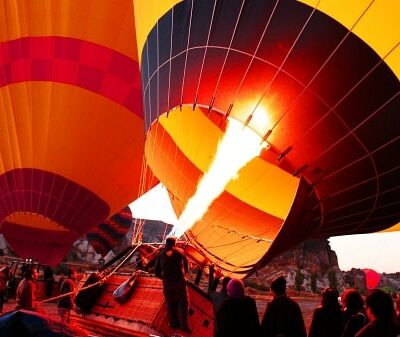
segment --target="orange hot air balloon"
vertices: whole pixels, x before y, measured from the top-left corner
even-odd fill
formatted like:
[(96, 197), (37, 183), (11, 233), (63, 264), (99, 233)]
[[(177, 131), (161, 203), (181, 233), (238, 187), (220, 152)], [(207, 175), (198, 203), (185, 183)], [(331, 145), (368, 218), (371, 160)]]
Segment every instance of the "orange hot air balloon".
[(138, 197), (144, 144), (144, 128), (139, 70), (135, 39), (133, 1), (90, 0), (86, 1), (70, 0), (51, 1), (43, 0), (0, 0), (0, 230), (14, 251), (22, 257), (31, 256), (46, 264), (55, 264), (67, 253), (75, 239), (84, 234)]
[(400, 28), (396, 14), (400, 9), (397, 0), (382, 0), (346, 5), (333, 1), (256, 0), (252, 1), (213, 0), (199, 1), (152, 1), (135, 1), (135, 21), (142, 82), (147, 137), (145, 147), (147, 162), (155, 175), (167, 188), (176, 213), (181, 215), (190, 197), (194, 195), (200, 178), (208, 171), (220, 140), (230, 119), (234, 118), (251, 128), (270, 144), (270, 149), (264, 151), (241, 169), (237, 178), (230, 181), (201, 218), (186, 233), (187, 239), (227, 273), (244, 276), (265, 264), (274, 256), (306, 239), (379, 231), (399, 222), (398, 201), (400, 197), (400, 81)]

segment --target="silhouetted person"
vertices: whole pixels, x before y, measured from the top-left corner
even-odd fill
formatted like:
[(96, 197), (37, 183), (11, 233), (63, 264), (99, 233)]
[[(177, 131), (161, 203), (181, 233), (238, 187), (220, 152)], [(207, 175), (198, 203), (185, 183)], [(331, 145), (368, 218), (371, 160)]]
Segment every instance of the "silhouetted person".
[(327, 288), (323, 290), (322, 295), (321, 305), (314, 310), (309, 332), (308, 337), (340, 337), (342, 333), (343, 322), (342, 313), (341, 307), (338, 300), (339, 294), (337, 290), (332, 288)]
[(45, 282), (45, 293), (47, 298), (51, 297), (52, 295), (54, 280), (53, 272), (50, 266), (45, 266), (44, 269), (43, 277)]
[(395, 318), (395, 312), (392, 297), (381, 289), (373, 289), (366, 295), (366, 311), (370, 322), (361, 330), (356, 335), (356, 337), (396, 337), (400, 335), (400, 325)]
[(67, 278), (63, 280), (60, 289), (60, 295), (69, 293), (70, 295), (59, 298), (57, 304), (58, 309), (58, 313), (61, 322), (70, 323), (70, 311), (76, 307), (74, 302), (75, 298), (75, 282), (77, 278), (77, 273), (73, 268), (68, 270)]
[(214, 336), (216, 336), (216, 330), (217, 322), (216, 317), (217, 313), (223, 302), (224, 301), (229, 297), (227, 289), (227, 286), (231, 279), (230, 277), (224, 277), (222, 281), (222, 287), (220, 291), (210, 291), (210, 296), (213, 304), (214, 322)]
[(273, 337), (277, 336), (294, 337), (306, 337), (306, 331), (301, 310), (297, 303), (286, 295), (286, 281), (284, 277), (280, 276), (271, 282), (271, 290), (273, 294), (273, 300), (267, 304), (267, 307), (261, 324), (262, 334), (263, 337)]
[(368, 323), (368, 319), (365, 311), (364, 304), (364, 300), (360, 293), (356, 289), (350, 288), (345, 291), (342, 296), (342, 302), (344, 326), (344, 330), (341, 337), (354, 337), (357, 332), (364, 326)]
[(166, 243), (164, 248), (160, 250), (155, 262), (155, 275), (163, 280), (163, 292), (166, 302), (169, 318), (169, 324), (171, 328), (175, 329), (179, 328), (184, 331), (190, 333), (191, 331), (188, 326), (188, 297), (187, 293), (185, 275), (188, 269), (188, 261), (183, 251), (175, 246), (176, 238), (172, 237), (166, 238)]
[(135, 269), (138, 270), (143, 270), (144, 268), (142, 256), (139, 254), (137, 254), (135, 258), (135, 263), (134, 261)]
[(29, 267), (24, 270), (24, 277), (18, 286), (16, 293), (16, 309), (22, 309), (34, 311), (38, 311), (38, 308), (36, 300), (36, 282), (38, 275), (37, 271), (34, 269)]
[(8, 266), (4, 266), (4, 267), (0, 269), (0, 313), (2, 312), (5, 298), (5, 294), (6, 290), (7, 282), (9, 278), (9, 268)]
[(223, 301), (216, 314), (216, 328), (215, 337), (244, 337), (246, 336), (257, 337), (261, 336), (260, 324), (255, 300), (249, 296), (244, 295), (244, 290), (243, 281), (236, 279), (231, 279), (227, 286), (227, 290), (229, 297)]

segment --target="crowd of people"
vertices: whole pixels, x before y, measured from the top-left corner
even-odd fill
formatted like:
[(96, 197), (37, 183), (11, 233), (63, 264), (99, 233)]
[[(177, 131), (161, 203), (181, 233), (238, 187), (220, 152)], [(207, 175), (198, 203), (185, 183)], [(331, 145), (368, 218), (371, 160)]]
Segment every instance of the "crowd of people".
[[(270, 288), (273, 297), (268, 303), (263, 316), (259, 317), (255, 299), (245, 294), (244, 283), (238, 279), (223, 276), (219, 270), (215, 275), (210, 275), (208, 292), (213, 305), (214, 316), (213, 337), (400, 337), (400, 295), (394, 303), (391, 295), (380, 289), (370, 290), (364, 298), (357, 289), (346, 289), (341, 296), (336, 289), (327, 288), (322, 291), (320, 305), (315, 308), (307, 334), (302, 312), (298, 303), (287, 295), (286, 290), (287, 285), (285, 277), (281, 276), (272, 281)], [(185, 275), (188, 270), (188, 261), (183, 251), (176, 246), (176, 238), (170, 237), (159, 251), (153, 262), (154, 272), (156, 276), (162, 279), (164, 295), (168, 313), (169, 325), (172, 329), (178, 329), (188, 334), (192, 332), (188, 322), (189, 299), (187, 292)], [(36, 298), (36, 282), (38, 274), (35, 268), (26, 268), (23, 277), (16, 290), (16, 309), (40, 311)], [(75, 270), (69, 269), (66, 279), (60, 280), (60, 294), (57, 304), (59, 317), (62, 322), (70, 323), (70, 311), (76, 309), (74, 301), (76, 291), (75, 284), (78, 275)], [(7, 267), (0, 270), (0, 311), (2, 307), (8, 271)], [(221, 278), (221, 289), (216, 291)]]
[[(301, 309), (295, 301), (286, 295), (286, 281), (284, 277), (280, 276), (271, 283), (272, 299), (267, 305), (265, 312), (260, 323), (254, 299), (244, 295), (244, 286), (240, 280), (232, 279), (218, 292), (220, 296), (211, 296), (212, 300), (217, 300), (217, 306), (214, 305), (215, 315), (214, 337), (241, 337), (245, 336), (262, 337), (306, 337), (307, 334)], [(347, 289), (340, 299), (338, 290), (331, 288), (327, 288), (322, 291), (321, 298), (321, 304), (314, 310), (309, 330), (308, 337), (400, 337), (400, 298), (397, 299), (396, 310), (391, 295), (380, 289), (369, 290), (364, 300), (360, 292), (355, 289)], [(222, 294), (227, 298), (221, 303), (219, 299)]]
[[(268, 303), (264, 314), (260, 320), (255, 300), (251, 296), (246, 296), (243, 282), (238, 279), (223, 276), (220, 272), (215, 278), (209, 277), (209, 294), (213, 303), (214, 317), (213, 337), (373, 337), (400, 337), (400, 297), (397, 302), (396, 310), (391, 296), (383, 290), (374, 289), (367, 293), (365, 300), (357, 289), (347, 289), (340, 298), (339, 293), (336, 289), (330, 288), (324, 289), (321, 294), (321, 304), (314, 310), (312, 320), (307, 334), (302, 312), (298, 303), (286, 294), (286, 279), (282, 275), (271, 282), (272, 300)], [(185, 277), (188, 267), (188, 263), (183, 251), (175, 246), (176, 238), (168, 238), (165, 245), (154, 260), (155, 270), (155, 275), (163, 280), (163, 291), (167, 306), (170, 327), (190, 333), (187, 314), (189, 306)], [(222, 285), (220, 291), (215, 290), (221, 277)]]

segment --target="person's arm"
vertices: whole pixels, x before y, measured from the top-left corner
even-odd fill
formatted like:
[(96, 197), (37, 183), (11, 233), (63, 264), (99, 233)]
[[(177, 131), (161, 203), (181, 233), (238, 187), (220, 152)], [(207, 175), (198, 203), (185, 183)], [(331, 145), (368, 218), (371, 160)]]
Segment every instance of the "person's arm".
[(154, 264), (154, 273), (156, 277), (161, 278), (162, 278), (161, 261), (160, 262), (161, 258), (160, 257), (161, 253), (159, 253), (155, 259)]
[(35, 296), (36, 288), (32, 282), (27, 282), (25, 286), (26, 286), (25, 293), (26, 307), (30, 309), (31, 310), (35, 310)]
[(184, 254), (183, 252), (183, 259), (184, 269), (185, 275), (188, 271), (188, 262), (187, 258)]

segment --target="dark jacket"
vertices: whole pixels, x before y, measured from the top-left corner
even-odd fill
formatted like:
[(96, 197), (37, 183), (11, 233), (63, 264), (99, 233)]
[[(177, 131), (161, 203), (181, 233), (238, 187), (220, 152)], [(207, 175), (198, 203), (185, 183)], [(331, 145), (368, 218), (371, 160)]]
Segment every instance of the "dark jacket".
[(262, 334), (263, 337), (306, 337), (306, 331), (302, 314), (300, 307), (296, 302), (285, 295), (277, 296), (268, 304), (261, 324)]
[[(58, 308), (71, 309), (73, 306), (74, 294), (70, 294), (69, 296), (65, 296), (60, 298), (58, 301), (57, 306)], [(63, 281), (61, 286), (60, 289), (60, 294), (64, 294), (72, 292), (74, 292), (75, 287), (75, 283), (74, 282), (71, 278), (68, 278)]]
[(16, 293), (16, 310), (21, 309), (32, 310), (36, 311), (37, 309), (36, 296), (36, 282), (31, 279), (24, 278), (19, 284)]
[(181, 249), (174, 247), (164, 247), (160, 252), (156, 260), (155, 265), (155, 275), (160, 278), (164, 281), (185, 281), (185, 275), (188, 269), (188, 264), (187, 259)]
[(260, 337), (260, 324), (255, 300), (247, 295), (242, 298), (232, 297), (227, 298), (221, 305), (216, 315), (216, 326), (215, 337)]
[(341, 310), (339, 306), (330, 308), (320, 306), (314, 310), (309, 332), (309, 337), (340, 337), (342, 333), (343, 321), (343, 315)]
[(348, 318), (347, 322), (345, 322), (344, 330), (342, 336), (343, 337), (354, 337), (358, 331), (359, 331), (368, 323), (368, 319), (365, 312), (360, 312), (353, 315)]
[(362, 330), (360, 330), (356, 335), (356, 337), (396, 337), (400, 335), (400, 324), (393, 319), (377, 319), (367, 324)]

